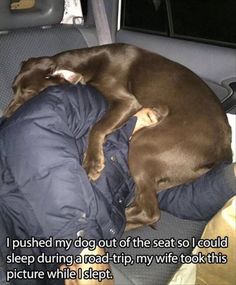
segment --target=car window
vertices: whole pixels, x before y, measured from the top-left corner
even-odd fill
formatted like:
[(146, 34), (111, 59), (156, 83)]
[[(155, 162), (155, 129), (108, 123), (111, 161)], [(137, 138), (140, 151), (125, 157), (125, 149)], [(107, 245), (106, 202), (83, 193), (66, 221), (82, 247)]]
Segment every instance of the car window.
[(143, 1), (136, 1), (129, 0), (125, 1), (122, 1), (122, 28), (127, 28), (129, 29), (153, 32), (155, 33), (168, 35), (168, 25), (167, 10), (165, 1), (158, 0), (158, 1), (147, 0)]
[(137, 30), (165, 35), (171, 37), (183, 38), (187, 39), (212, 43), (227, 46), (236, 46), (236, 19), (235, 15), (236, 7), (236, 0), (151, 0), (145, 0), (141, 1), (131, 0), (124, 0), (122, 3), (122, 18), (121, 27), (124, 29), (128, 29)]

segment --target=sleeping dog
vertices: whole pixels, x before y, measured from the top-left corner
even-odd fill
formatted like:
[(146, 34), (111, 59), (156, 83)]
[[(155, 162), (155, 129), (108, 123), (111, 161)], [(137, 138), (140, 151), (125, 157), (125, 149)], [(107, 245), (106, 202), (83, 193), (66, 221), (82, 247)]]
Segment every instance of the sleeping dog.
[(97, 180), (104, 166), (103, 144), (107, 136), (123, 124), (142, 107), (154, 108), (159, 117), (158, 124), (140, 130), (131, 139), (129, 151), (129, 167), (136, 184), (136, 198), (126, 212), (128, 225), (128, 230), (145, 224), (152, 224), (157, 221), (160, 215), (156, 197), (156, 193), (171, 187), (194, 180), (222, 161), (231, 160), (231, 131), (226, 116), (218, 99), (203, 81), (196, 75), (184, 66), (151, 52), (126, 44), (114, 44), (68, 51), (49, 57), (32, 58), (22, 64), (20, 72), (16, 77), (13, 84), (14, 96), (4, 115), (9, 116), (22, 104), (31, 97), (36, 95), (47, 86), (68, 82), (75, 83), (90, 84), (99, 90), (110, 103), (110, 107), (106, 114), (90, 131), (87, 151), (83, 164), (90, 179)]

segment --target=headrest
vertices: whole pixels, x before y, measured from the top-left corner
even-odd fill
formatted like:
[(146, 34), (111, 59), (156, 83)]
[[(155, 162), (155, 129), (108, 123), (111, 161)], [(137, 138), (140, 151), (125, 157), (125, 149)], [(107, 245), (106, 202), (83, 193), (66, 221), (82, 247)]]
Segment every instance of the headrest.
[(4, 0), (0, 0), (0, 31), (8, 31), (14, 29), (31, 27), (40, 26), (45, 26), (54, 24), (58, 24), (62, 20), (64, 11), (64, 0), (34, 0), (30, 1), (22, 0), (14, 1)]

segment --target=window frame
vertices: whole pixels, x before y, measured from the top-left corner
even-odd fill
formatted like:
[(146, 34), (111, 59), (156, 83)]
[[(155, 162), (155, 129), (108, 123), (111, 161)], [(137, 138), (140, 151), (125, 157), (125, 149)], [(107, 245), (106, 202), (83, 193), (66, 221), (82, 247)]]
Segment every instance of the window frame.
[(220, 46), (232, 48), (236, 48), (236, 43), (217, 40), (206, 38), (178, 34), (174, 32), (174, 27), (172, 13), (171, 1), (169, 0), (164, 0), (166, 5), (167, 13), (168, 32), (167, 33), (158, 31), (139, 28), (127, 26), (126, 27), (124, 23), (125, 21), (125, 5), (127, 0), (119, 0), (119, 15), (120, 13), (118, 20), (118, 29), (128, 30), (138, 32), (150, 34), (154, 35), (158, 35), (170, 38), (186, 40), (194, 42), (198, 42), (203, 43)]

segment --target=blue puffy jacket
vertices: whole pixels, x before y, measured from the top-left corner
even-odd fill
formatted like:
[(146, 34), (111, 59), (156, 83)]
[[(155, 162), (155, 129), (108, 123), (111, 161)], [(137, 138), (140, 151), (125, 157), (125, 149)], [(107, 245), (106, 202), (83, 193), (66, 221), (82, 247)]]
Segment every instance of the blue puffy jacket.
[[(7, 234), (23, 239), (33, 236), (42, 239), (51, 236), (58, 239), (75, 239), (80, 236), (86, 239), (102, 239), (119, 238), (123, 232), (125, 225), (125, 207), (133, 197), (134, 187), (133, 181), (130, 177), (127, 162), (128, 141), (136, 121), (134, 117), (129, 120), (127, 124), (110, 136), (104, 146), (106, 157), (106, 166), (100, 178), (96, 182), (91, 183), (81, 165), (86, 148), (88, 133), (91, 126), (102, 117), (107, 107), (105, 99), (92, 87), (66, 85), (58, 87), (51, 87), (25, 104), (9, 119), (4, 121), (1, 126), (0, 135), (0, 215), (5, 221), (5, 228), (9, 229)], [(79, 254), (80, 249), (71, 247), (67, 254)], [(63, 249), (58, 249), (59, 253), (64, 253)]]

